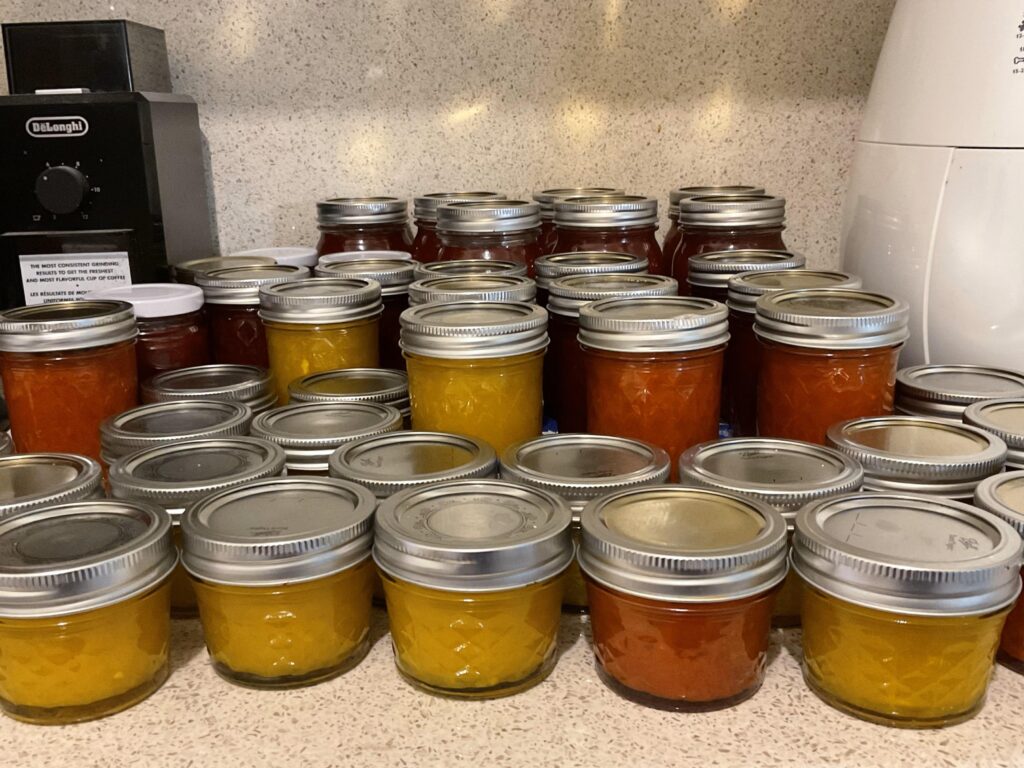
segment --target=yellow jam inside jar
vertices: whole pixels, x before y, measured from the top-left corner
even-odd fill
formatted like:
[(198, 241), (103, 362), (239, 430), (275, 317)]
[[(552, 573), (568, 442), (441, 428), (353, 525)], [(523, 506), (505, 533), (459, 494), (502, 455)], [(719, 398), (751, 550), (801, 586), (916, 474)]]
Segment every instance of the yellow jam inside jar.
[(235, 586), (194, 579), (206, 644), (215, 669), (230, 681), (257, 687), (293, 687), (312, 684), (338, 675), (357, 664), (368, 651), (374, 563), (368, 557), (360, 563), (335, 574), (302, 582), (268, 586)]
[(888, 725), (915, 728), (939, 727), (958, 723), (971, 717), (983, 703), (1002, 629), (1009, 608), (974, 616), (920, 616), (886, 612), (851, 604), (804, 583), (802, 593), (804, 675), (808, 685), (831, 705), (866, 719)]
[(395, 659), (400, 672), (415, 685), (430, 692), (469, 698), (490, 698), (512, 694), (530, 687), (544, 679), (554, 666), (563, 591), (564, 573), (542, 582), (511, 589), (481, 593), (452, 592), (429, 588), (396, 579), (382, 573)]
[(170, 630), (170, 584), (165, 580), (158, 587), (118, 603), (74, 614), (45, 618), (0, 618), (0, 703), (5, 713), (16, 719), (36, 724), (66, 724), (103, 717), (123, 710), (142, 700), (159, 688), (168, 676), (168, 654)]

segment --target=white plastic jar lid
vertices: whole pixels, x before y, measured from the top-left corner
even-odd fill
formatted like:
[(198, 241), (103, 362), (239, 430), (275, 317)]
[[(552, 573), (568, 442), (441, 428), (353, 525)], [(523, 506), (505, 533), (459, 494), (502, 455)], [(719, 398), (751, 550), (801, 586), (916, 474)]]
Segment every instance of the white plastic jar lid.
[(201, 310), (204, 300), (203, 290), (195, 285), (176, 283), (147, 283), (125, 286), (119, 286), (101, 289), (90, 293), (88, 298), (121, 301), (131, 304), (137, 318), (159, 318), (187, 314)]
[(230, 254), (231, 257), (256, 257), (263, 256), (271, 258), (278, 264), (307, 267), (311, 268), (316, 266), (319, 258), (316, 248), (301, 246), (284, 246), (282, 247), (268, 247), (251, 249), (237, 252)]

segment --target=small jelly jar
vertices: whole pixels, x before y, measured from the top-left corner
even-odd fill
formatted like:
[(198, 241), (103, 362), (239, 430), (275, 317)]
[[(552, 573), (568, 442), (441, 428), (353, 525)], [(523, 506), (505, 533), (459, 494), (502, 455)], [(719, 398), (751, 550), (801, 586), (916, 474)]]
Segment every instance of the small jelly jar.
[(672, 461), (671, 476), (674, 480), (679, 455), (690, 446), (717, 438), (718, 432), (722, 368), (728, 333), (726, 306), (712, 300), (677, 296), (606, 298), (581, 307), (579, 341), (582, 347), (586, 380), (587, 432), (615, 435), (649, 442), (666, 450)]
[(437, 220), (437, 208), (445, 203), (503, 200), (507, 197), (501, 193), (477, 191), (467, 191), (465, 192), (430, 193), (414, 197), (414, 221), (416, 232), (412, 245), (412, 257), (419, 262), (427, 264), (438, 260), (441, 244), (436, 230)]
[(465, 698), (492, 698), (516, 693), (543, 681), (555, 664), (564, 574), (573, 557), (569, 508), (561, 498), (547, 492), (497, 480), (456, 480), (400, 492), (381, 504), (376, 516), (374, 558), (382, 574), (395, 659), (399, 672), (413, 685), (432, 693)]
[(608, 251), (628, 254), (647, 259), (650, 274), (666, 274), (668, 270), (655, 235), (658, 225), (658, 199), (636, 195), (617, 194), (588, 197), (574, 197), (555, 200), (555, 212), (556, 244), (553, 252), (588, 251)]
[(904, 414), (949, 419), (960, 423), (967, 407), (975, 402), (1006, 397), (1024, 397), (1024, 372), (978, 365), (950, 365), (930, 364), (899, 369), (896, 376), (895, 411)]
[(274, 478), (217, 493), (190, 507), (182, 522), (184, 546), (183, 563), (194, 581), (206, 644), (214, 669), (228, 681), (258, 688), (289, 688), (314, 684), (335, 677), (356, 665), (369, 650), (373, 566), (370, 557), (375, 499), (370, 491), (354, 484), (327, 478)]
[(70, 502), (33, 510), (0, 521), (0, 708), (11, 718), (38, 724), (64, 724), (100, 718), (124, 710), (149, 696), (167, 680), (170, 625), (168, 578), (178, 559), (170, 534), (170, 521), (163, 511), (148, 503), (95, 500)]
[(601, 677), (616, 693), (643, 704), (663, 709), (700, 711), (724, 708), (751, 697), (764, 680), (774, 597), (787, 572), (785, 522), (778, 511), (760, 502), (724, 492), (670, 485), (620, 491), (589, 502), (582, 515), (583, 542), (578, 559), (586, 580), (594, 648)]
[[(502, 479), (553, 492), (569, 503), (573, 517), (572, 530), (574, 543), (578, 546), (580, 541), (580, 516), (587, 502), (614, 491), (636, 486), (662, 484), (669, 474), (669, 456), (661, 449), (643, 442), (610, 436), (561, 433), (543, 436), (511, 446), (502, 454), (500, 471)], [(585, 612), (588, 606), (585, 583), (575, 561), (567, 572), (563, 607), (569, 611)]]
[(384, 250), (369, 250), (367, 251), (350, 251), (321, 255), (317, 263), (317, 267), (325, 267), (331, 264), (342, 262), (375, 261), (392, 261), (399, 260), (412, 261), (412, 255), (406, 251)]
[(131, 305), (120, 301), (83, 300), (21, 307), (0, 312), (0, 369), (13, 439), (18, 452), (67, 452), (100, 459), (99, 427), (104, 419), (134, 407), (138, 402), (138, 386), (135, 344), (137, 325)]
[(263, 287), (260, 291), (260, 317), (265, 330), (270, 369), (280, 405), (289, 401), (288, 387), (293, 380), (318, 372), (346, 368), (377, 367), (380, 357), (380, 325), (383, 309), (381, 287), (376, 281), (363, 277), (319, 277)]
[(185, 400), (189, 401), (212, 400), (244, 403), (256, 414), (274, 406), (277, 400), (268, 370), (257, 366), (212, 364), (161, 373), (142, 385), (142, 402), (150, 403)]
[(409, 398), (408, 376), (404, 371), (378, 368), (353, 368), (328, 371), (310, 375), (293, 381), (289, 387), (290, 403), (322, 402), (374, 402), (392, 406), (399, 409), (407, 429), (411, 422), (411, 410)]
[(602, 274), (646, 273), (648, 269), (647, 258), (624, 253), (593, 251), (577, 251), (579, 252), (553, 253), (540, 257), (535, 263), (535, 267), (538, 304), (547, 307), (549, 284), (559, 278), (579, 275)]
[(984, 430), (998, 437), (1006, 443), (1008, 451), (1005, 467), (1008, 471), (1024, 469), (1024, 397), (1016, 397), (982, 401), (968, 406), (964, 412), (963, 419), (965, 423)]
[(725, 303), (728, 297), (728, 284), (730, 279), (740, 273), (799, 269), (805, 265), (805, 258), (802, 254), (781, 250), (735, 249), (731, 250), (707, 252), (692, 256), (688, 260), (688, 294), (716, 300)]
[(529, 277), (497, 274), (485, 275), (453, 276), (428, 278), (414, 282), (409, 288), (409, 302), (412, 306), (428, 303), (440, 303), (464, 301), (515, 302), (535, 303), (537, 294), (536, 283)]
[(414, 279), (419, 280), (436, 277), (449, 277), (499, 274), (513, 276), (527, 276), (527, 269), (525, 265), (517, 262), (497, 259), (464, 259), (456, 261), (439, 261), (431, 263), (417, 263)]
[(541, 254), (539, 206), (535, 203), (515, 200), (448, 203), (437, 208), (437, 231), (441, 244), (438, 257), (440, 261), (474, 259), (511, 261), (526, 267), (528, 275), (532, 275), (533, 263)]
[(541, 241), (543, 254), (550, 254), (555, 252), (555, 248), (557, 236), (554, 220), (555, 212), (554, 205), (557, 200), (568, 198), (624, 194), (626, 190), (610, 187), (578, 187), (574, 188), (556, 188), (533, 192), (532, 199), (540, 205), (541, 225)]
[(868, 493), (845, 495), (809, 504), (797, 516), (791, 563), (805, 583), (802, 606), (803, 675), (809, 687), (827, 703), (854, 716), (886, 725), (910, 728), (940, 728), (970, 719), (983, 704), (1004, 622), (1021, 589), (1022, 542), (1014, 528), (996, 516), (963, 503), (913, 494)]
[(681, 187), (669, 191), (669, 204), (667, 214), (670, 224), (665, 234), (662, 246), (664, 257), (667, 262), (671, 262), (682, 236), (682, 229), (679, 223), (679, 207), (682, 200), (700, 196), (743, 196), (765, 194), (764, 188), (745, 185), (723, 185), (719, 186), (699, 186)]
[(422, 431), (441, 431), (468, 435), (483, 440), (499, 452), (511, 444), (540, 434), (542, 413), (542, 376), (543, 356), (548, 344), (546, 311), (530, 303), (459, 302), (446, 304), (426, 304), (411, 308), (402, 315), (402, 344), (407, 362), (413, 428)]
[(172, 280), (176, 283), (195, 285), (197, 276), (219, 269), (270, 266), (276, 265), (275, 259), (268, 256), (237, 256), (211, 257), (192, 260), (169, 265)]
[[(687, 485), (712, 488), (756, 499), (777, 509), (785, 517), (791, 541), (797, 511), (809, 502), (860, 490), (865, 472), (857, 461), (835, 450), (805, 442), (767, 438), (734, 438), (708, 442), (692, 447), (682, 454), (679, 461), (679, 481)], [(774, 626), (799, 626), (800, 619), (801, 581), (791, 570), (776, 599), (773, 621)]]
[(229, 257), (241, 258), (256, 257), (266, 257), (272, 259), (274, 263), (285, 265), (300, 266), (312, 269), (318, 264), (319, 256), (315, 248), (303, 246), (281, 246), (279, 247), (266, 247), (240, 251), (230, 254)]
[(757, 423), (760, 436), (788, 438), (824, 444), (827, 429), (836, 422), (862, 417), (892, 414), (896, 371), (899, 352), (908, 335), (909, 306), (905, 302), (881, 294), (849, 289), (820, 288), (777, 292), (761, 296), (756, 303), (754, 329), (760, 345), (757, 393)]
[(98, 462), (87, 457), (73, 454), (45, 453), (9, 455), (0, 457), (0, 519), (31, 510), (66, 502), (103, 497), (101, 468)]
[(411, 252), (412, 237), (408, 222), (407, 200), (379, 195), (378, 197), (346, 197), (323, 200), (317, 203), (318, 228), (321, 233), (316, 250), (321, 256), (340, 252), (386, 250)]

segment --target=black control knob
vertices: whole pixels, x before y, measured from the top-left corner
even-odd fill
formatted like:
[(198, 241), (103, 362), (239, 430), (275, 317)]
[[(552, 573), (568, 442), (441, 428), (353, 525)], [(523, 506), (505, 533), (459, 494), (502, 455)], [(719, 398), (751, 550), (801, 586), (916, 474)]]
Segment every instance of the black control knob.
[(48, 211), (55, 214), (67, 214), (76, 211), (82, 203), (88, 191), (88, 180), (84, 174), (75, 168), (62, 165), (46, 169), (36, 177), (35, 194), (41, 205)]

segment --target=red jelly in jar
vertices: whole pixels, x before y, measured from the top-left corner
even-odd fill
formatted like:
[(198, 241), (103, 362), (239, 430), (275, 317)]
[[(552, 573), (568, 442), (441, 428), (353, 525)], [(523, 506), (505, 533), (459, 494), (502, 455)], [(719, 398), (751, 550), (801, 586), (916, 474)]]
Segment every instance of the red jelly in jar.
[(316, 249), (319, 255), (348, 251), (393, 250), (411, 252), (412, 238), (407, 219), (407, 203), (404, 199), (380, 196), (376, 197), (356, 197), (327, 199), (317, 203), (318, 228), (322, 232)]
[(493, 192), (471, 191), (467, 192), (454, 192), (430, 193), (414, 198), (414, 221), (416, 232), (412, 247), (412, 257), (422, 263), (429, 263), (438, 260), (441, 244), (436, 231), (437, 217), (437, 209), (440, 205), (448, 203), (496, 200), (506, 200), (506, 195)]
[(679, 205), (682, 200), (700, 196), (730, 196), (760, 194), (766, 193), (763, 188), (745, 185), (732, 185), (712, 186), (701, 186), (680, 187), (669, 192), (669, 200), (668, 217), (670, 224), (663, 241), (662, 248), (665, 259), (670, 261), (678, 246), (682, 235), (682, 230), (679, 224)]
[(633, 195), (607, 195), (601, 196), (572, 198), (555, 201), (556, 252), (585, 251), (610, 251), (627, 253), (648, 259), (651, 274), (667, 274), (667, 264), (663, 263), (663, 254), (655, 236), (658, 224), (658, 203), (655, 198)]
[(524, 265), (531, 277), (535, 259), (541, 255), (539, 206), (534, 202), (514, 201), (485, 201), (444, 204), (438, 208), (437, 230), (441, 241), (439, 260), (446, 261), (469, 259), (502, 260)]
[(598, 196), (613, 194), (624, 194), (625, 190), (611, 187), (578, 187), (574, 188), (562, 188), (548, 189), (532, 193), (533, 200), (539, 204), (541, 209), (541, 236), (542, 250), (545, 255), (554, 253), (556, 249), (556, 231), (554, 221), (554, 205), (557, 200), (575, 197)]

